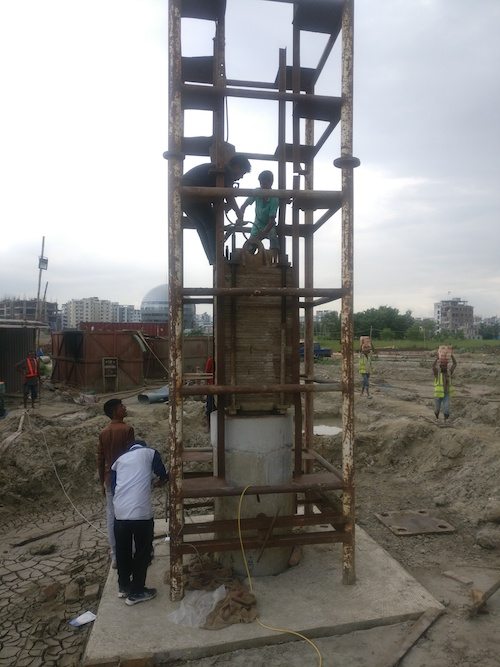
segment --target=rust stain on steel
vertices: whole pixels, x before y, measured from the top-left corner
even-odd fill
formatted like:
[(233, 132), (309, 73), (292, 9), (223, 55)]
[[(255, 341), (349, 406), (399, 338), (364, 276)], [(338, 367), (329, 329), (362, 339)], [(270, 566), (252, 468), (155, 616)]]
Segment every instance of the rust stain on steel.
[[(354, 542), (355, 510), (354, 475), (354, 370), (353, 347), (353, 173), (352, 168), (342, 168), (342, 191), (343, 195), (342, 214), (342, 288), (346, 291), (342, 300), (341, 323), (342, 349), (342, 381), (344, 389), (342, 409), (343, 432), (342, 437), (343, 465), (343, 478), (346, 489), (342, 496), (343, 512), (348, 521), (344, 530), (352, 535), (352, 544), (343, 544), (343, 580), (347, 585), (355, 582)], [(346, 0), (342, 20), (342, 96), (341, 119), (341, 156), (351, 156), (353, 139), (352, 107), (353, 101), (353, 0)]]
[(180, 189), (182, 170), (182, 160), (181, 156), (183, 129), (183, 119), (181, 93), (181, 0), (170, 0), (169, 5), (169, 137), (168, 146), (170, 155), (168, 172), (169, 212), (169, 310), (170, 331), (169, 352), (169, 448), (170, 470), (169, 506), (170, 544), (170, 574), (171, 578), (170, 595), (172, 600), (182, 599), (183, 594), (182, 552), (181, 550), (183, 521), (182, 482), (182, 330), (183, 321), (182, 298), (182, 232), (181, 221), (182, 217)]

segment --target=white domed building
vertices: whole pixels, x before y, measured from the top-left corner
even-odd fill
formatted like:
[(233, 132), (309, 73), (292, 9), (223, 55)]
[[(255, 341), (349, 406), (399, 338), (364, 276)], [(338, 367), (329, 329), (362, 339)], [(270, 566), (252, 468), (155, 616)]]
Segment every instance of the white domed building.
[[(153, 323), (163, 323), (168, 322), (168, 284), (163, 284), (155, 287), (148, 291), (142, 300), (140, 309), (142, 322)], [(184, 307), (184, 330), (194, 329), (195, 325), (195, 321), (196, 309), (195, 304), (186, 304)]]

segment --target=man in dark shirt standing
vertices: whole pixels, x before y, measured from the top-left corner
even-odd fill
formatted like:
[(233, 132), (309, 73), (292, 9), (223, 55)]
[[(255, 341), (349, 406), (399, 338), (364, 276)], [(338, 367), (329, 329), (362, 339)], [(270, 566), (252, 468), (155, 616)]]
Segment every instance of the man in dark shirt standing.
[(118, 457), (127, 451), (135, 440), (134, 428), (124, 422), (127, 412), (126, 407), (120, 399), (110, 399), (103, 404), (104, 413), (110, 418), (111, 422), (104, 428), (99, 437), (97, 457), (97, 463), (99, 478), (106, 500), (106, 511), (107, 527), (112, 567), (116, 569), (116, 545), (114, 533), (114, 518), (113, 497), (111, 489), (111, 467)]
[[(186, 215), (195, 226), (208, 259), (210, 265), (215, 264), (216, 250), (215, 244), (216, 238), (216, 228), (215, 205), (217, 198), (211, 200), (194, 198), (184, 195), (182, 201), (182, 206)], [(182, 178), (182, 186), (207, 187), (215, 187), (217, 176), (214, 163), (205, 163), (197, 166), (185, 173)], [(234, 155), (227, 163), (224, 169), (224, 187), (232, 187), (235, 182), (242, 178), (244, 174), (250, 172), (251, 168), (250, 161), (243, 155)], [(234, 210), (238, 218), (241, 219), (241, 213), (234, 196), (226, 198), (226, 210)]]

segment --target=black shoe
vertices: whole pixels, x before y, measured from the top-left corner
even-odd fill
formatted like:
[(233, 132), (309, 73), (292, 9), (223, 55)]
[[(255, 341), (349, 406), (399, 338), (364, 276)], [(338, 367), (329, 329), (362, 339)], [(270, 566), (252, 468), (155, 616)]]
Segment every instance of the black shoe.
[(157, 591), (155, 588), (147, 588), (145, 587), (143, 592), (134, 594), (129, 594), (126, 600), (126, 604), (130, 606), (141, 602), (148, 601), (156, 597)]
[(128, 588), (119, 588), (118, 595), (119, 598), (127, 598), (130, 594), (130, 589)]

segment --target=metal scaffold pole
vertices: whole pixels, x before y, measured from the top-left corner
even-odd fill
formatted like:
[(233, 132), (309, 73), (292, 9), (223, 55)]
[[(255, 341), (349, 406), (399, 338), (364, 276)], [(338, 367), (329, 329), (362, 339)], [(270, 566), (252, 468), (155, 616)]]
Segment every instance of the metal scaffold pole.
[(354, 0), (346, 0), (342, 20), (342, 96), (341, 119), (341, 156), (336, 165), (342, 167), (342, 191), (343, 195), (342, 216), (342, 287), (345, 293), (342, 299), (341, 322), (342, 369), (343, 394), (342, 411), (343, 432), (342, 437), (344, 491), (343, 496), (343, 513), (347, 520), (345, 531), (351, 533), (351, 540), (343, 543), (343, 582), (347, 584), (355, 583), (355, 525), (354, 520), (355, 502), (354, 479), (354, 372), (353, 349), (353, 162), (352, 154), (353, 142), (353, 22)]
[(181, 544), (184, 519), (182, 494), (182, 360), (183, 309), (182, 302), (182, 216), (180, 188), (183, 162), (182, 155), (183, 118), (180, 87), (181, 79), (181, 0), (170, 0), (169, 5), (169, 164), (168, 172), (169, 182), (169, 320), (170, 325), (169, 344), (169, 445), (170, 480), (169, 509), (171, 600), (180, 600), (183, 596), (183, 581)]

